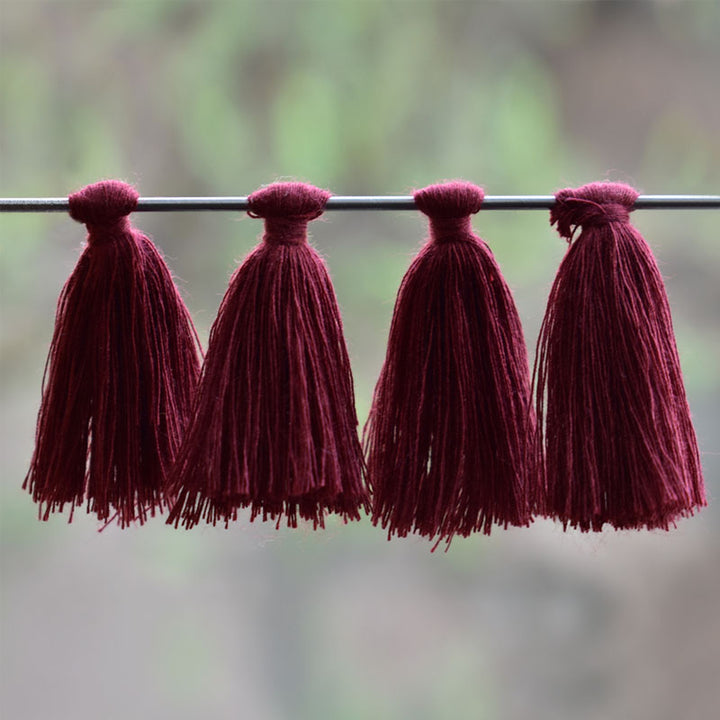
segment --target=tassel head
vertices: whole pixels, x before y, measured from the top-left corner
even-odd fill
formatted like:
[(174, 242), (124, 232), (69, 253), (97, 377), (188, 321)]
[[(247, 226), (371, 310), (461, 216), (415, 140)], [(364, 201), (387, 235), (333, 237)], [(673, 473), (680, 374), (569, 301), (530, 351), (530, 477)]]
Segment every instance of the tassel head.
[(69, 196), (69, 213), (72, 219), (87, 226), (90, 241), (112, 240), (112, 234), (109, 238), (106, 233), (126, 231), (130, 229), (129, 215), (135, 210), (140, 195), (135, 188), (123, 182), (110, 180), (91, 184)]
[(556, 193), (555, 201), (550, 214), (550, 221), (556, 228), (560, 236), (571, 242), (579, 228), (601, 227), (613, 223), (628, 224), (630, 218), (630, 214), (639, 195), (635, 189), (627, 185), (616, 183), (602, 183), (598, 182), (589, 184), (577, 189), (564, 189)]

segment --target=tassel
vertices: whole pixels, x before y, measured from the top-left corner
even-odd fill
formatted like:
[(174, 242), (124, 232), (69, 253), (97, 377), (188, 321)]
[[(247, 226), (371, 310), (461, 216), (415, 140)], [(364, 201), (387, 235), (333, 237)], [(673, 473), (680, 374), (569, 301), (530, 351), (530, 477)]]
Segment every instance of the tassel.
[(191, 528), (202, 519), (211, 523), (236, 521), (238, 508), (251, 507), (251, 518), (276, 519), (278, 528), (284, 515), (289, 527), (297, 527), (298, 517), (322, 528), (326, 512), (338, 513), (345, 521), (359, 519), (361, 508), (369, 511), (361, 448), (358, 436), (351, 370), (335, 295), (323, 260), (307, 242), (307, 222), (320, 216), (331, 193), (302, 183), (275, 183), (249, 196), (250, 216), (266, 219), (263, 241), (246, 259), (233, 276), (212, 329), (194, 419), (178, 463), (176, 479), (178, 498), (167, 523)]
[(539, 425), (537, 459), (546, 495), (545, 513), (583, 531), (600, 531), (606, 522), (617, 529), (646, 527), (668, 529), (678, 517), (692, 515), (695, 509), (706, 504), (699, 454), (685, 394), (667, 297), (657, 264), (646, 241), (628, 220), (638, 195), (632, 187), (610, 183), (593, 183), (577, 189), (560, 190), (550, 220), (570, 245), (554, 281), (539, 338), (536, 360), (536, 406)]
[(527, 440), (535, 429), (529, 412), (530, 386), (527, 356), (521, 325), (512, 295), (488, 246), (472, 232), (470, 215), (479, 211), (484, 196), (481, 188), (459, 181), (427, 187), (414, 194), (416, 206), (430, 218), (430, 239), (412, 263), (401, 284), (392, 319), (387, 353), (364, 434), (369, 481), (373, 491), (373, 522), (388, 529), (388, 538), (413, 532), (449, 544), (454, 535), (467, 536), (477, 530), (489, 535), (493, 524), (527, 526), (531, 519), (531, 500), (526, 483)]
[(121, 527), (148, 519), (167, 504), (166, 481), (192, 409), (192, 396), (199, 373), (198, 337), (162, 256), (147, 237), (131, 226), (127, 217), (137, 205), (138, 195), (134, 188), (119, 181), (103, 181), (87, 187), (69, 197), (71, 218), (88, 225), (87, 245), (59, 298), (54, 332), (43, 381), (43, 396), (38, 419), (35, 451), (23, 488), (30, 490), (43, 521), (69, 503), (71, 521), (75, 507), (87, 500), (87, 509), (103, 521), (118, 520)]

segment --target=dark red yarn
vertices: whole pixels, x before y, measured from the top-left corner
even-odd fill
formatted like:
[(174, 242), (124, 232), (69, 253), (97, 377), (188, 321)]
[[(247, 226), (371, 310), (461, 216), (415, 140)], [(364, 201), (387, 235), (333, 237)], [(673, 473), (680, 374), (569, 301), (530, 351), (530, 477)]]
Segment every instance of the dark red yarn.
[(87, 509), (106, 522), (116, 517), (121, 527), (144, 521), (167, 504), (166, 480), (190, 416), (192, 397), (199, 373), (199, 348), (192, 322), (163, 259), (150, 240), (130, 225), (127, 215), (136, 207), (138, 195), (134, 188), (119, 181), (104, 181), (85, 188), (69, 197), (71, 218), (88, 225), (88, 243), (59, 297), (55, 328), (43, 381), (43, 397), (38, 419), (35, 452), (24, 484), (40, 507), (41, 520), (69, 504), (72, 512), (87, 499)]
[(618, 529), (646, 527), (668, 529), (678, 517), (690, 515), (706, 502), (698, 449), (685, 394), (667, 297), (662, 278), (649, 246), (628, 220), (638, 194), (629, 186), (611, 183), (597, 183), (558, 192), (550, 220), (570, 245), (555, 279), (539, 338), (536, 362), (536, 405), (539, 426), (537, 460), (546, 495), (545, 513), (583, 531), (598, 531), (607, 523)]
[(470, 214), (479, 212), (484, 194), (480, 188), (462, 181), (430, 186), (415, 193), (416, 206), (430, 218), (430, 239), (414, 260), (401, 283), (392, 321), (386, 358), (375, 392), (371, 411), (364, 434), (369, 479), (373, 492), (373, 521), (388, 529), (388, 536), (405, 536), (411, 532), (449, 542), (455, 534), (466, 536), (477, 530), (489, 534), (493, 525), (529, 525), (532, 507), (527, 484), (527, 443), (534, 430), (530, 405), (530, 383), (526, 349), (519, 317), (509, 289), (487, 244), (472, 233)]
[(265, 218), (264, 241), (249, 255), (233, 276), (211, 333), (193, 424), (178, 462), (176, 481), (178, 500), (167, 522), (191, 528), (203, 519), (211, 524), (236, 520), (238, 508), (252, 507), (251, 517), (276, 518), (278, 526), (285, 515), (289, 526), (296, 526), (299, 518), (313, 522), (314, 527), (323, 526), (326, 512), (338, 513), (346, 520), (359, 519), (361, 509), (370, 510), (364, 482), (362, 452), (358, 437), (352, 377), (335, 295), (323, 260), (307, 242), (306, 224), (321, 214), (331, 193), (302, 183), (275, 183), (249, 196), (250, 216)]

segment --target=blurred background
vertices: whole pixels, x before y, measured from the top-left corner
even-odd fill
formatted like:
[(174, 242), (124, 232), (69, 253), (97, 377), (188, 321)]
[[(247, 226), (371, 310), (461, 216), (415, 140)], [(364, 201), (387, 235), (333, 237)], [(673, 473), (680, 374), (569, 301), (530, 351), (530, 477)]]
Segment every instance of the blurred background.
[[(82, 513), (39, 523), (30, 497), (20, 489), (32, 451), (43, 367), (52, 331), (56, 299), (81, 250), (85, 231), (63, 214), (0, 215), (1, 370), (0, 481), (0, 715), (8, 720), (157, 718), (354, 719), (709, 719), (720, 704), (720, 519), (715, 504), (669, 533), (567, 533), (551, 522), (454, 542), (447, 555), (422, 539), (388, 540), (367, 521), (347, 526), (332, 522), (324, 532), (276, 530), (272, 524), (240, 522), (230, 529), (173, 530), (157, 519), (138, 529), (97, 531), (97, 522)], [(720, 5), (716, 2), (391, 2), (70, 1), (0, 0), (0, 196), (62, 196), (102, 178), (124, 178), (146, 195), (242, 195), (277, 179), (301, 179), (342, 194), (404, 194), (442, 179), (463, 178), (484, 186), (488, 194), (541, 194), (599, 179), (629, 182), (646, 193), (720, 193)], [(714, 211), (637, 211), (633, 220), (653, 246), (666, 280), (710, 497), (720, 488), (720, 216)], [(359, 415), (364, 423), (383, 355), (399, 280), (425, 235), (425, 221), (416, 213), (330, 213), (312, 226), (313, 242), (327, 259), (340, 303), (354, 369)], [(236, 213), (137, 214), (134, 221), (161, 246), (205, 342), (232, 269), (257, 242), (260, 223)], [(516, 296), (532, 357), (548, 291), (565, 248), (543, 211), (479, 213), (473, 226), (490, 243)]]

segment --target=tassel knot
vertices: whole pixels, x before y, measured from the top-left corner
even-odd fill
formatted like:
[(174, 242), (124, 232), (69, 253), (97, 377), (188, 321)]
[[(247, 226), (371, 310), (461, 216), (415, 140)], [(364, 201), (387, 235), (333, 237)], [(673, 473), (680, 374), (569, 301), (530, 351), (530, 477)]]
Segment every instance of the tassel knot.
[(434, 217), (430, 217), (430, 233), (432, 240), (438, 243), (467, 240), (475, 241), (472, 229), (471, 220), (469, 216), (448, 218)]
[(87, 223), (88, 236), (87, 239), (89, 244), (93, 246), (105, 242), (111, 242), (121, 235), (132, 232), (132, 227), (129, 218), (125, 216), (113, 220), (106, 223)]
[(119, 181), (109, 180), (92, 184), (69, 196), (69, 213), (74, 220), (87, 225), (92, 235), (93, 228), (113, 227), (120, 224), (127, 228), (126, 218), (136, 208), (139, 195), (136, 189), (129, 185)]
[(466, 218), (480, 210), (484, 196), (483, 190), (471, 183), (463, 181), (454, 181), (446, 183), (431, 185), (414, 193), (415, 203), (418, 209), (433, 220), (454, 218), (459, 219)]
[(332, 195), (327, 191), (301, 182), (288, 182), (286, 183), (274, 183), (251, 194), (248, 199), (250, 208), (247, 213), (253, 218), (265, 218), (265, 230), (263, 238), (267, 243), (283, 245), (297, 245), (307, 241), (307, 223), (322, 214), (328, 199)]
[(448, 182), (450, 183), (432, 185), (415, 193), (414, 198), (417, 207), (430, 218), (430, 233), (432, 240), (438, 243), (467, 240), (475, 241), (472, 230), (470, 216), (478, 212), (482, 204), (484, 194), (482, 189), (470, 183), (461, 181)]
[(556, 202), (551, 211), (550, 218), (551, 225), (556, 225), (558, 233), (568, 241), (572, 240), (578, 227), (586, 228), (597, 227), (612, 223), (627, 223), (639, 193), (631, 187), (623, 184), (598, 182), (589, 184), (576, 189), (563, 189), (556, 194)]
[(300, 219), (293, 217), (266, 217), (265, 222), (264, 241), (271, 244), (290, 245), (298, 245), (306, 242), (308, 221), (304, 219)]
[(274, 183), (252, 193), (248, 198), (249, 207), (248, 214), (255, 218), (290, 218), (309, 221), (321, 215), (330, 196), (330, 192), (305, 183), (297, 182), (287, 182), (283, 183)]

